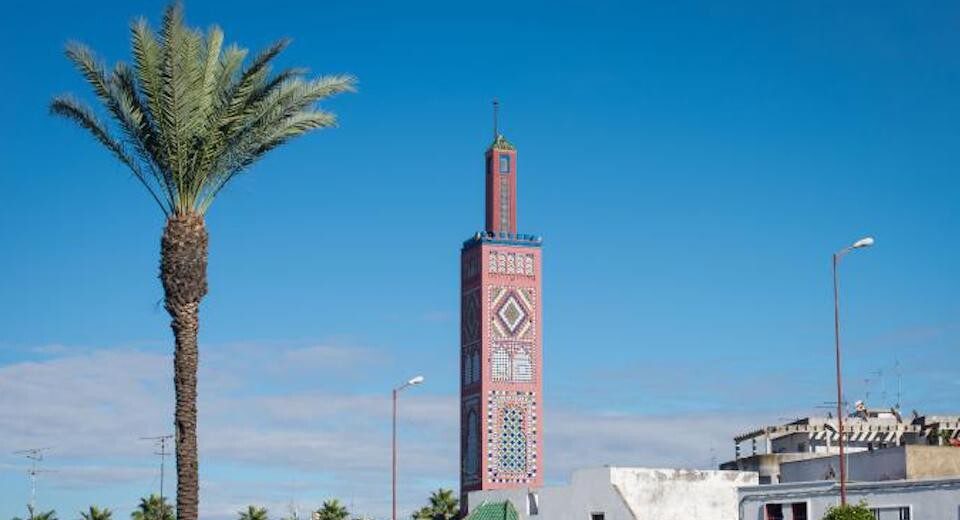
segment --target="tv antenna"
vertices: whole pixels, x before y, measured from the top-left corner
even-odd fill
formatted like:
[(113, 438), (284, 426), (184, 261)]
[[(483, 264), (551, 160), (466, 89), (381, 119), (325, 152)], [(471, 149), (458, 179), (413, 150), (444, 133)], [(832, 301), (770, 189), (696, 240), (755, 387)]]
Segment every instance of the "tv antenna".
[(895, 407), (899, 410), (901, 406), (902, 392), (902, 374), (901, 365), (898, 359), (895, 358), (895, 362), (894, 369), (897, 379), (897, 398)]
[(27, 472), (31, 482), (31, 495), (29, 504), (31, 510), (35, 510), (36, 504), (36, 484), (39, 473), (48, 473), (53, 471), (40, 469), (40, 464), (44, 459), (44, 452), (52, 449), (52, 447), (44, 447), (42, 448), (36, 448), (21, 450), (12, 453), (16, 455), (22, 455), (31, 461), (31, 465)]
[(160, 451), (153, 452), (160, 457), (160, 503), (159, 514), (161, 518), (157, 520), (162, 520), (164, 513), (163, 509), (164, 497), (164, 485), (165, 459), (169, 454), (166, 448), (168, 443), (173, 437), (172, 433), (166, 435), (147, 437), (142, 437), (139, 439), (153, 441)]
[(499, 135), (498, 125), (499, 103), (498, 99), (494, 97), (493, 102), (493, 120), (494, 140), (496, 140)]

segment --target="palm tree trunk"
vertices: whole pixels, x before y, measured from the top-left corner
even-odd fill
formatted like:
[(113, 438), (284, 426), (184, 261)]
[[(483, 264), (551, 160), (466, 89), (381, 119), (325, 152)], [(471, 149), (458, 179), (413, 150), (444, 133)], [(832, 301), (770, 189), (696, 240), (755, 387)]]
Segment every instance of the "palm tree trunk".
[(168, 219), (161, 242), (161, 278), (165, 293), (165, 307), (172, 319), (171, 324), (175, 339), (174, 364), (174, 379), (176, 400), (175, 411), (177, 485), (176, 516), (178, 520), (196, 520), (198, 515), (198, 492), (197, 410), (198, 331), (199, 327), (199, 303), (207, 291), (206, 275), (208, 236), (202, 216), (190, 214), (172, 216)]

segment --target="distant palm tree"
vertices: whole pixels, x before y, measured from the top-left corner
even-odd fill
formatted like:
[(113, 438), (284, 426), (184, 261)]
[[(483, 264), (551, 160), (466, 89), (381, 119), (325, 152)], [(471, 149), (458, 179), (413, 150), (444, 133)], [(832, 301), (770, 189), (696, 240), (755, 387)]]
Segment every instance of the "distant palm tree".
[[(32, 504), (27, 506), (28, 511), (28, 515), (25, 520), (57, 520), (56, 514), (54, 510), (43, 512), (36, 512)], [(11, 520), (24, 520), (18, 517), (15, 517)]]
[(174, 510), (172, 506), (166, 502), (166, 497), (162, 498), (155, 494), (151, 494), (150, 496), (141, 498), (137, 509), (131, 513), (131, 520), (175, 520)]
[(413, 515), (413, 520), (450, 520), (459, 517), (459, 501), (454, 495), (452, 490), (443, 489), (441, 488), (431, 494), (428, 505), (416, 511)]
[(81, 511), (80, 513), (82, 520), (112, 520), (112, 512), (108, 508), (101, 509), (96, 506), (90, 506), (88, 511)]
[(199, 498), (196, 399), (198, 354), (199, 304), (207, 292), (208, 237), (204, 216), (221, 189), (270, 150), (312, 130), (334, 126), (335, 116), (314, 106), (320, 100), (355, 88), (352, 76), (331, 76), (307, 81), (303, 69), (287, 69), (272, 75), (270, 63), (289, 43), (284, 39), (263, 50), (244, 68), (247, 51), (234, 45), (223, 47), (223, 32), (214, 25), (206, 34), (184, 25), (182, 6), (177, 2), (166, 8), (159, 36), (141, 19), (132, 25), (133, 66), (120, 61), (109, 72), (89, 48), (79, 43), (67, 44), (66, 53), (92, 88), (116, 129), (109, 128), (88, 105), (71, 96), (57, 96), (49, 106), (52, 113), (71, 120), (86, 130), (133, 173), (167, 217), (161, 241), (160, 277), (175, 339), (174, 366), (177, 485), (177, 510), (180, 520), (197, 520)]
[(268, 512), (266, 508), (249, 505), (247, 509), (243, 511), (238, 511), (239, 520), (268, 520)]
[(332, 500), (325, 501), (320, 509), (316, 511), (316, 520), (347, 520), (350, 516), (350, 514), (346, 508), (336, 499), (330, 499)]

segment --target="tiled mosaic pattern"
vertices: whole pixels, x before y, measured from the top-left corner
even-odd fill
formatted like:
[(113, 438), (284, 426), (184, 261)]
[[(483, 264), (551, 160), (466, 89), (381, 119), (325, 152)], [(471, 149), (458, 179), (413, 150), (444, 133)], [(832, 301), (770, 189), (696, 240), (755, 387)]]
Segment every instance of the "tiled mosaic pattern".
[(480, 340), (481, 328), (481, 294), (479, 288), (464, 294), (462, 298), (461, 321), (462, 344), (467, 345)]
[(475, 254), (468, 257), (462, 264), (462, 276), (464, 280), (472, 278), (480, 274), (481, 268), (481, 256)]
[(534, 381), (536, 363), (533, 357), (533, 344), (520, 342), (498, 342), (493, 345), (492, 349), (490, 366), (492, 380), (499, 382), (507, 382), (528, 383)]
[(509, 339), (534, 340), (536, 335), (536, 290), (532, 288), (518, 288), (512, 287), (490, 286), (488, 290), (491, 313), (490, 320), (491, 338), (495, 340)]
[(532, 482), (537, 473), (537, 409), (535, 392), (492, 390), (488, 394), (486, 423), (487, 431), (487, 461), (486, 480), (491, 483), (516, 483), (520, 484)]
[(535, 276), (534, 263), (534, 255), (527, 253), (519, 253), (499, 251), (490, 251), (488, 254), (488, 261), (487, 265), (489, 273), (514, 275), (518, 275), (531, 277)]

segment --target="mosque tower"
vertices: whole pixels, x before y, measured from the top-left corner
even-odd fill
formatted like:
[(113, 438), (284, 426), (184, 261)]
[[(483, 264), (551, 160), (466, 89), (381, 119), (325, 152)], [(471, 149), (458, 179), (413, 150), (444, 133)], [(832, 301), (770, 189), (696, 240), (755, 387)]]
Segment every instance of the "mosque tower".
[(517, 233), (517, 150), (497, 129), (497, 105), (494, 101), (494, 140), (485, 153), (485, 229), (463, 243), (461, 254), (461, 419), (461, 504), (466, 504), (466, 493), (477, 490), (540, 487), (543, 479), (541, 284), (541, 238)]

